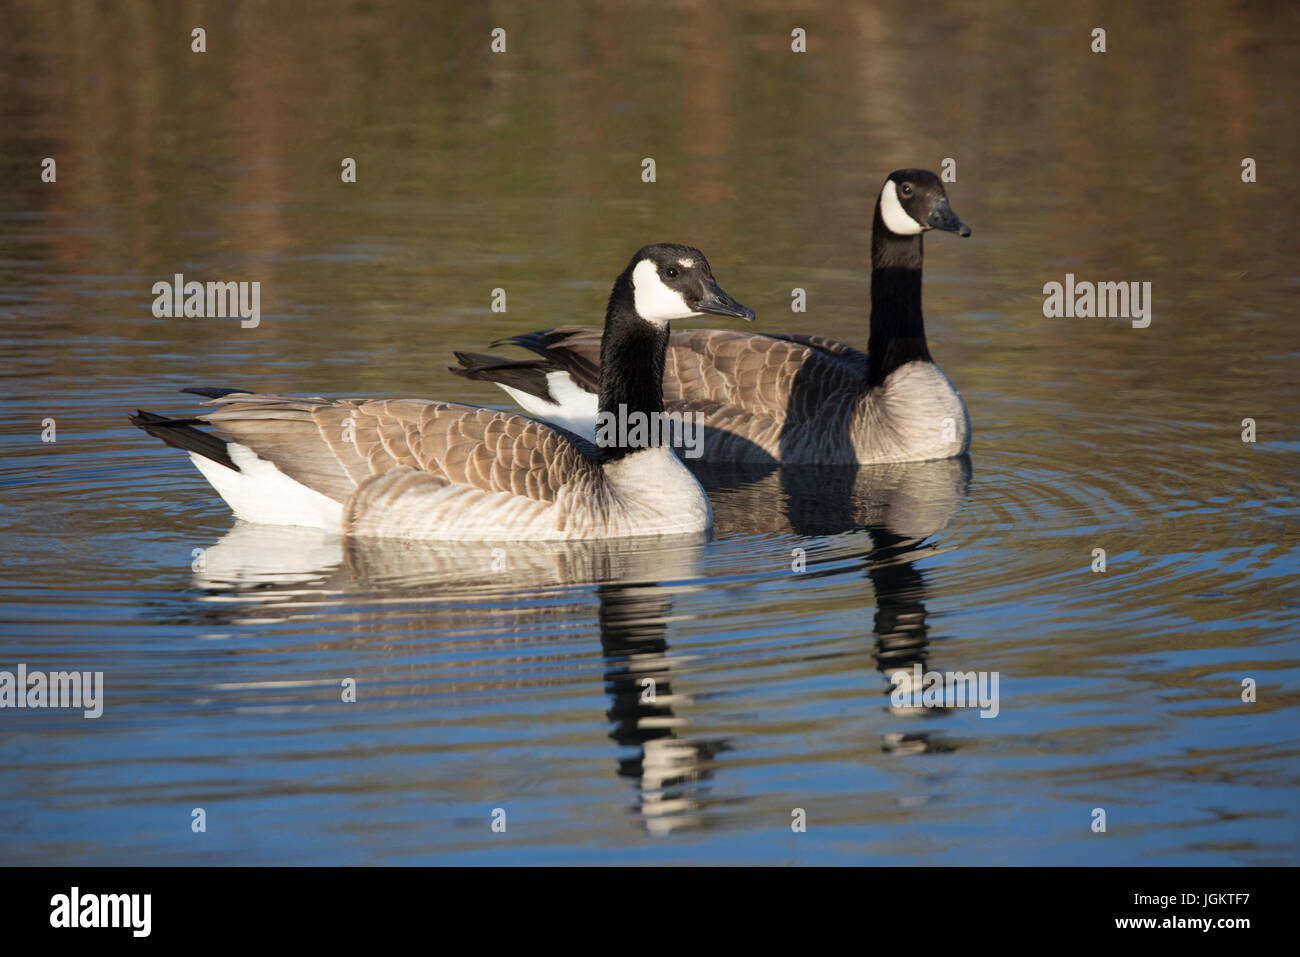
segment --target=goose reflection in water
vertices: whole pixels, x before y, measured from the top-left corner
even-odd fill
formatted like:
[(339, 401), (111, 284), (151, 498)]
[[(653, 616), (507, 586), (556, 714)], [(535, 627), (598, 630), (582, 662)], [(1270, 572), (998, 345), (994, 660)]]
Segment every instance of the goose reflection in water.
[[(524, 635), (535, 650), (541, 637), (589, 624), (593, 586), (611, 738), (619, 748), (616, 773), (637, 783), (636, 812), (646, 830), (657, 835), (710, 823), (709, 809), (726, 801), (712, 793), (718, 755), (736, 746), (729, 738), (689, 735), (691, 656), (672, 652), (675, 603), (709, 585), (709, 574), (753, 573), (733, 546), (729, 561), (709, 555), (703, 537), (606, 542), (475, 544), (346, 539), (313, 531), (240, 524), (207, 551), (194, 577), (204, 593), (199, 612), (214, 630), (236, 624), (306, 621), (333, 610), (345, 617), (352, 637), (393, 643), (395, 633), (446, 635), (458, 647), (496, 650)], [(715, 503), (715, 539), (786, 536), (801, 540), (866, 532), (870, 547), (851, 546), (875, 592), (874, 656), (889, 693), (894, 672), (928, 665), (927, 584), (915, 561), (937, 552), (928, 540), (948, 523), (968, 493), (970, 460), (961, 459), (864, 467), (696, 470)], [(503, 676), (496, 668), (469, 675), (458, 669), (449, 676), (398, 662), (359, 677), (369, 686), (392, 681), (412, 694), (495, 693), (561, 683), (542, 659), (519, 656), (518, 664), (532, 664), (532, 674)], [(925, 731), (887, 731), (881, 749), (893, 753), (941, 752), (953, 747)], [(843, 545), (832, 548), (833, 561), (810, 561), (804, 574), (812, 578), (843, 572)], [(917, 711), (891, 708), (897, 717), (913, 717)]]
[[(928, 671), (927, 583), (916, 561), (939, 552), (928, 540), (948, 525), (967, 495), (972, 474), (969, 455), (942, 460), (855, 467), (787, 466), (756, 478), (739, 469), (715, 470), (704, 482), (715, 503), (716, 532), (786, 534), (808, 537), (864, 531), (872, 545), (860, 558), (877, 600), (873, 625), (875, 661), (886, 682), (883, 695), (890, 696), (900, 671), (910, 679), (914, 665)], [(902, 754), (950, 751), (956, 746), (929, 732), (891, 731), (883, 735), (882, 750)], [(934, 716), (946, 709), (901, 707), (890, 703), (890, 712), (899, 717)], [(818, 574), (814, 564), (804, 574)], [(771, 508), (774, 501), (782, 503), (779, 511)]]
[[(728, 747), (725, 739), (689, 740), (680, 734), (687, 722), (675, 710), (688, 700), (674, 691), (672, 673), (690, 660), (669, 654), (668, 631), (673, 614), (673, 597), (701, 588), (705, 537), (545, 543), (440, 543), (335, 537), (308, 530), (240, 523), (207, 551), (195, 581), (204, 589), (213, 626), (240, 619), (261, 623), (310, 615), (329, 603), (347, 602), (351, 633), (391, 641), (394, 630), (448, 635), (460, 647), (499, 645), (507, 634), (554, 635), (589, 622), (589, 603), (563, 600), (573, 589), (595, 590), (605, 689), (610, 696), (610, 736), (625, 752), (617, 759), (618, 775), (637, 781), (639, 814), (648, 832), (661, 833), (699, 824), (713, 756)], [(521, 685), (542, 686), (549, 682), (540, 672), (525, 680), (484, 676), (456, 681), (453, 691), (502, 692)], [(416, 693), (448, 693), (448, 682), (413, 679), (409, 684)], [(465, 636), (476, 615), (491, 638)]]

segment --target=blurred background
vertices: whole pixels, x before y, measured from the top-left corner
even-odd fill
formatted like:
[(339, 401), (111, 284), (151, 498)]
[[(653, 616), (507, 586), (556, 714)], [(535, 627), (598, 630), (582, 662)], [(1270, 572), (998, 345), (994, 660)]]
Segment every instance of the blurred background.
[[(0, 842), (0, 860), (23, 863), (354, 862), (1297, 863), (1297, 570), (1296, 202), (1300, 7), (1292, 3), (800, 3), (0, 2), (0, 666), (103, 668), (110, 694), (103, 719), (0, 711), (0, 820), (21, 840)], [(725, 289), (758, 312), (757, 331), (809, 331), (866, 345), (871, 205), (895, 167), (938, 168), (955, 159), (949, 199), (974, 236), (928, 238), (924, 298), (931, 352), (967, 401), (974, 433), (971, 463), (812, 479), (786, 474), (711, 477), (718, 527), (711, 545), (522, 556), (505, 582), (473, 552), (364, 555), (338, 544), (246, 535), (186, 459), (126, 425), (128, 411), (187, 409), (177, 389), (198, 384), (322, 395), (417, 395), (504, 406), (501, 392), (447, 373), (452, 350), (570, 321), (599, 323), (610, 283), (641, 244), (668, 240), (700, 246)], [(935, 667), (1002, 671), (1001, 716), (894, 714), (885, 696), (888, 668), (926, 660), (940, 638)], [(1151, 281), (1155, 318), (1143, 331), (1123, 321), (1043, 318), (1043, 285), (1069, 273), (1091, 281)], [(154, 318), (152, 284), (180, 272), (188, 280), (261, 281), (261, 321)], [(646, 710), (636, 677), (672, 675), (669, 703)], [(486, 829), (494, 806), (520, 812), (505, 841)], [(352, 706), (334, 701), (343, 674), (371, 689)], [(217, 808), (209, 834), (190, 834), (190, 808)], [(1088, 829), (1096, 806), (1113, 809), (1108, 835)], [(192, 569), (194, 550), (221, 546), (207, 570)], [(1257, 704), (1239, 702), (1245, 676), (1261, 686)], [(820, 825), (791, 834), (792, 806)], [(1097, 546), (1110, 556), (1104, 576), (1088, 570)], [(807, 290), (807, 313), (790, 312), (792, 288)], [(57, 420), (58, 442), (40, 442), (44, 418)], [(795, 549), (809, 555), (809, 573), (790, 573)], [(343, 158), (357, 160), (357, 182), (340, 181)], [(1256, 159), (1258, 182), (1242, 183), (1243, 158)], [(57, 182), (41, 182), (43, 158), (57, 160)]]

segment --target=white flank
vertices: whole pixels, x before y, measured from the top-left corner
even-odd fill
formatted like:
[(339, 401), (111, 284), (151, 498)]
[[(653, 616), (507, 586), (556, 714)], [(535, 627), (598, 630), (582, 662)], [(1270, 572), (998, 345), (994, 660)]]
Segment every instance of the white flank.
[(594, 444), (598, 410), (598, 397), (596, 393), (589, 392), (577, 385), (568, 372), (557, 371), (546, 374), (548, 388), (557, 401), (552, 403), (531, 394), (497, 383), (523, 409), (530, 414), (574, 433)]
[(340, 532), (342, 528), (343, 505), (288, 477), (269, 461), (261, 458), (245, 446), (232, 442), (227, 445), (227, 452), (241, 471), (236, 472), (206, 457), (191, 452), (190, 457), (198, 469), (228, 504), (237, 517), (246, 521), (267, 524), (305, 526)]

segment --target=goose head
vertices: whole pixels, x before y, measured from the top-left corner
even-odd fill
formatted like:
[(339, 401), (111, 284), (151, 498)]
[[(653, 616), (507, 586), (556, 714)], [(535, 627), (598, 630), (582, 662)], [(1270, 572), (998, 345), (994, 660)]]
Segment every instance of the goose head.
[(890, 174), (881, 190), (877, 205), (881, 221), (888, 232), (901, 236), (912, 236), (934, 229), (956, 233), (963, 237), (971, 236), (971, 230), (953, 212), (941, 181), (933, 172), (917, 169), (900, 169)]
[(754, 321), (755, 311), (738, 303), (719, 286), (704, 255), (694, 247), (668, 243), (646, 245), (633, 257), (625, 274), (628, 284), (624, 295), (629, 295), (635, 312), (640, 318), (657, 326), (666, 326), (671, 320), (696, 317), (706, 313)]

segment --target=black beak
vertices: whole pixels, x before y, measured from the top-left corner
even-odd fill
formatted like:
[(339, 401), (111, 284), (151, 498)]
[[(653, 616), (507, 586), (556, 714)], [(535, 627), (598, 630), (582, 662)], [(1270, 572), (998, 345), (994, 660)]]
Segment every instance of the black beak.
[(927, 225), (933, 228), (956, 233), (960, 236), (967, 237), (971, 235), (971, 229), (960, 220), (951, 209), (946, 199), (944, 199), (935, 204), (927, 220)]
[(741, 305), (721, 289), (714, 279), (710, 278), (705, 280), (704, 285), (703, 295), (695, 307), (696, 311), (753, 321), (756, 313), (748, 307)]

